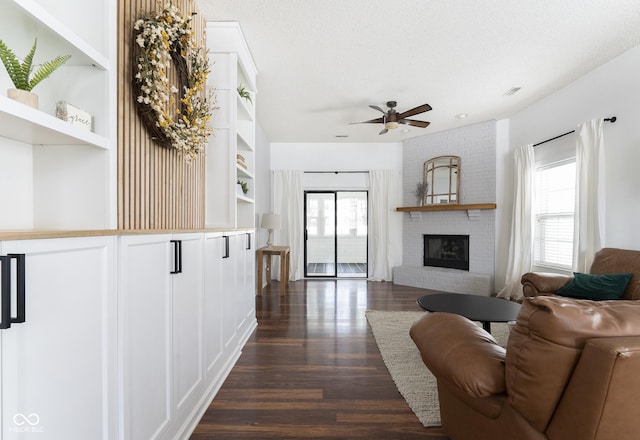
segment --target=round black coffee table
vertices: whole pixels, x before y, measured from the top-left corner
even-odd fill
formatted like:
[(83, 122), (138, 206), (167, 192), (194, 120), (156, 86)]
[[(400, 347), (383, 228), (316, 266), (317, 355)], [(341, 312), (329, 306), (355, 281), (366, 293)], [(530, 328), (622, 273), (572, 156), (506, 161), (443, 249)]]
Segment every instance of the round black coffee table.
[(490, 326), (491, 322), (506, 322), (515, 320), (520, 309), (520, 304), (499, 298), (467, 294), (449, 293), (441, 294), (429, 294), (418, 298), (417, 303), (422, 309), (432, 312), (444, 312), (457, 314), (465, 317), (471, 320), (482, 322), (483, 328), (490, 333)]

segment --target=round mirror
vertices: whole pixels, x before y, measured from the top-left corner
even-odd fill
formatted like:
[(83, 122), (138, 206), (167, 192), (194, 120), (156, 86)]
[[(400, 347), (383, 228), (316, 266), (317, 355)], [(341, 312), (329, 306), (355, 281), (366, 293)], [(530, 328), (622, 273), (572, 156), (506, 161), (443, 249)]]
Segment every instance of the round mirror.
[(423, 183), (426, 188), (424, 203), (428, 205), (435, 204), (455, 204), (459, 203), (459, 195), (458, 197), (461, 158), (457, 156), (439, 156), (424, 162)]

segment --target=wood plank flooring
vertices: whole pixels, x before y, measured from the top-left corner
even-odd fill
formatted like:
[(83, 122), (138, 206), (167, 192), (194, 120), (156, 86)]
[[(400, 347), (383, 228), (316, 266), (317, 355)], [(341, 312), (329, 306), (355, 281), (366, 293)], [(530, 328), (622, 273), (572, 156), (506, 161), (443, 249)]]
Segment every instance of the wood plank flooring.
[(414, 301), (420, 296), (431, 291), (392, 284), (343, 279), (339, 280), (303, 280), (290, 283), (288, 296), (280, 298), (278, 282), (271, 283), (257, 300), (258, 328), (247, 343), (239, 360), (192, 435), (191, 440), (216, 439), (377, 439), (420, 439), (443, 440), (448, 439), (441, 427), (426, 428), (421, 425), (397, 390), (383, 362), (365, 317), (365, 310), (420, 310)]

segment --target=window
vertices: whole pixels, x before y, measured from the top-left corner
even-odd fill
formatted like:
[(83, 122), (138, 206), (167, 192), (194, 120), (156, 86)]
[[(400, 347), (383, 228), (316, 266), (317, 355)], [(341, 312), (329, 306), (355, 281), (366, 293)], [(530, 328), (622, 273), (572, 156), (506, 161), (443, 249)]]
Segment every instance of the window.
[(538, 167), (536, 171), (536, 227), (534, 241), (534, 265), (552, 267), (563, 269), (571, 269), (573, 261), (573, 244), (574, 222), (576, 167), (575, 158), (545, 166)]

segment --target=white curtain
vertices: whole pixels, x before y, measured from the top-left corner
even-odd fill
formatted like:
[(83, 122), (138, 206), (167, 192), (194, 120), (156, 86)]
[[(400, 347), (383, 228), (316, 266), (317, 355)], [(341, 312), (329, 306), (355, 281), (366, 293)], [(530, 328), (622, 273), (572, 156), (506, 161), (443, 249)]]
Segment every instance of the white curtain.
[(370, 182), (369, 199), (369, 220), (370, 229), (368, 234), (369, 240), (369, 281), (391, 281), (393, 267), (402, 265), (402, 214), (395, 210), (401, 203), (401, 173), (396, 170), (370, 170), (369, 175)]
[(535, 161), (533, 147), (530, 143), (515, 149), (515, 178), (512, 221), (508, 263), (505, 284), (504, 288), (498, 293), (498, 297), (510, 299), (521, 299), (523, 295), (520, 279), (524, 273), (531, 271), (535, 218), (534, 212), (535, 190)]
[(580, 124), (576, 130), (576, 198), (574, 228), (574, 271), (588, 273), (592, 263), (594, 255), (600, 249), (603, 242), (604, 220), (604, 155), (603, 119), (597, 119)]
[[(297, 280), (304, 277), (304, 252), (303, 229), (304, 203), (303, 172), (298, 170), (275, 170), (273, 176), (273, 193), (272, 198), (273, 212), (281, 215), (281, 229), (274, 232), (274, 245), (290, 246), (290, 280)], [(274, 261), (272, 273), (273, 278), (279, 280), (279, 262)]]

